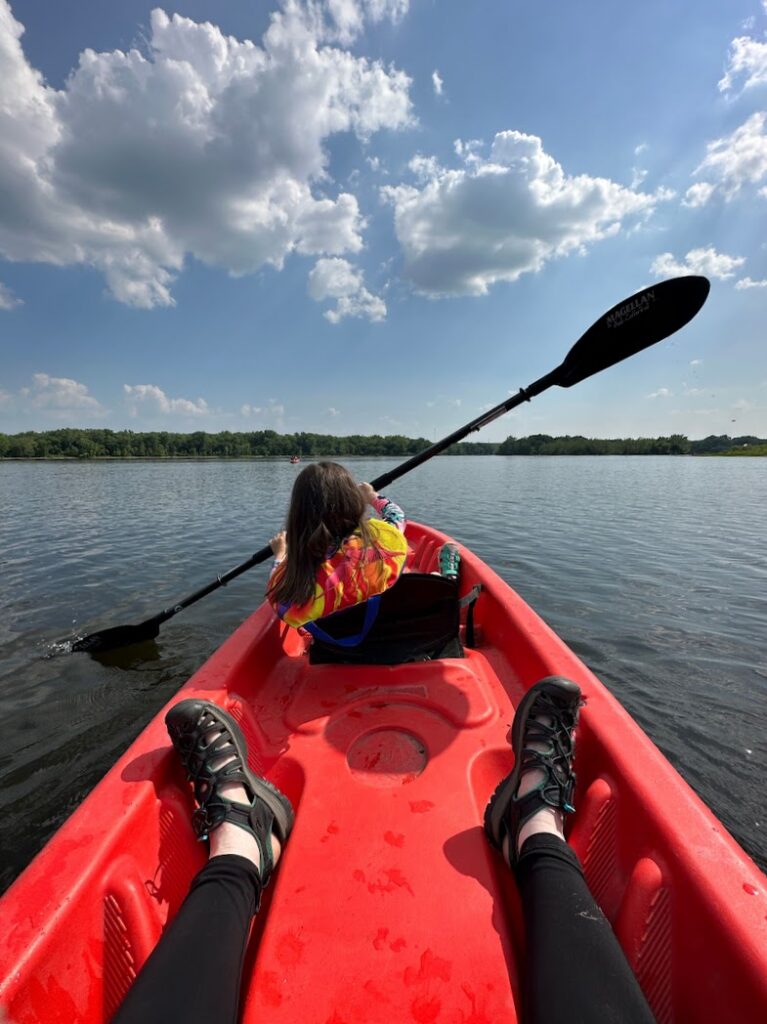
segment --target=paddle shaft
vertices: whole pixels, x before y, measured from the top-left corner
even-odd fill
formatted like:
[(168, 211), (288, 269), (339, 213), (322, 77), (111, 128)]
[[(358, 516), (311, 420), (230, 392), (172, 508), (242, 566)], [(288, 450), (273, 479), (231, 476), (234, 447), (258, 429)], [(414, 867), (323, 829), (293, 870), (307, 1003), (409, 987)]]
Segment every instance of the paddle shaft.
[(153, 621), (160, 625), (182, 610), (202, 599), (212, 592), (227, 584), (251, 568), (268, 560), (272, 553), (271, 547), (267, 544), (244, 562), (225, 573), (220, 575), (208, 584), (181, 600), (171, 607), (164, 610), (152, 619), (146, 621)]

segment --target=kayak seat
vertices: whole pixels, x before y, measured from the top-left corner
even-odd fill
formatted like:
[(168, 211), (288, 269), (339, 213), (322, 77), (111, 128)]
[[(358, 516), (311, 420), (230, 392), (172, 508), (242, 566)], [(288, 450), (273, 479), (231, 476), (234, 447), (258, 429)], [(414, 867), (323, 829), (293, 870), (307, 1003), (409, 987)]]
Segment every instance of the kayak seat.
[[(309, 663), (383, 664), (390, 665), (443, 658), (462, 658), (465, 650), (459, 636), (461, 608), (468, 606), (466, 640), (469, 647), (473, 644), (473, 604), (480, 592), (477, 586), (464, 598), (459, 598), (458, 580), (438, 575), (412, 572), (405, 574), (379, 598), (377, 612), (371, 626), (367, 602), (319, 619), (315, 624), (323, 634), (322, 638), (315, 635), (309, 649)], [(363, 638), (352, 646), (342, 646), (333, 642), (358, 637), (362, 634)]]

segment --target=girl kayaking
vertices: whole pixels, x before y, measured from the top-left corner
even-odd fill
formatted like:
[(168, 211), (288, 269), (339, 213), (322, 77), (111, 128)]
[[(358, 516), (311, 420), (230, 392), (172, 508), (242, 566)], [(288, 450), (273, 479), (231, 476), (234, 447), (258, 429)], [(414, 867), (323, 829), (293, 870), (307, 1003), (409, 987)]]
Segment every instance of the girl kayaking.
[[(403, 511), (395, 502), (377, 493), (369, 483), (357, 484), (345, 468), (334, 462), (319, 462), (307, 466), (294, 481), (286, 528), (269, 542), (275, 557), (266, 596), (282, 619), (291, 626), (299, 627), (383, 593), (396, 583), (406, 568), (408, 548), (404, 534), (405, 518)], [(455, 545), (446, 545), (440, 556), (440, 570), (443, 575), (457, 575), (459, 555)], [(366, 512), (371, 506), (375, 515), (369, 519)]]

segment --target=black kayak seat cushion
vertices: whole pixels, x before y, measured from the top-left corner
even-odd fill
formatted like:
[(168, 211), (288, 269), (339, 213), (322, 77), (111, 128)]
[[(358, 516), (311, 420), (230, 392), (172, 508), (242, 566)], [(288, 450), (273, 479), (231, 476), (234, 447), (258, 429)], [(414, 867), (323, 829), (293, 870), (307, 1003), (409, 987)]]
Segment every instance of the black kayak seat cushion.
[[(464, 657), (464, 652), (459, 636), (461, 605), (458, 580), (433, 574), (406, 573), (380, 597), (378, 613), (364, 640), (353, 647), (339, 647), (314, 638), (309, 650), (310, 663), (393, 664), (449, 657)], [(340, 639), (357, 635), (362, 631), (365, 618), (365, 607), (363, 603), (317, 620), (317, 625), (329, 636)]]

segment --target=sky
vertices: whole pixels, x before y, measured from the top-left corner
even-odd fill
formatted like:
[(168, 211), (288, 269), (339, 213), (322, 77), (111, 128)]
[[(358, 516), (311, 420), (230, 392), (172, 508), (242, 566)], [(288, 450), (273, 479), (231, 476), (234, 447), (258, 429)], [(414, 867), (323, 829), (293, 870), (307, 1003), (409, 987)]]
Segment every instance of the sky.
[(477, 441), (539, 433), (602, 436), (767, 434), (767, 0), (657, 0), (617, 5), (611, 0), (473, 0), (181, 0), (162, 8), (137, 0), (0, 0), (0, 432), (95, 426), (136, 430), (261, 430), (442, 436), (556, 367), (583, 332), (612, 306), (655, 281), (685, 273), (704, 273), (713, 282), (710, 298), (696, 319), (675, 336), (569, 390), (556, 387), (475, 435)]

